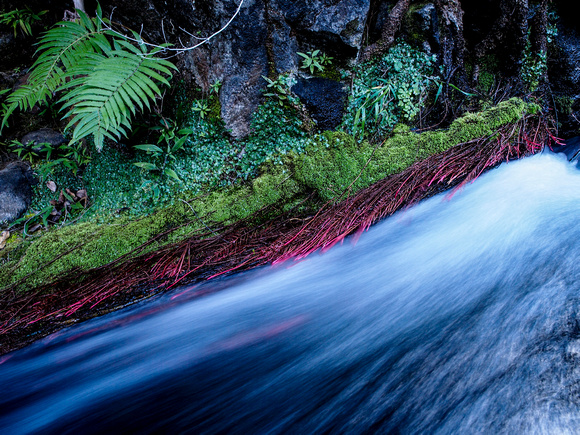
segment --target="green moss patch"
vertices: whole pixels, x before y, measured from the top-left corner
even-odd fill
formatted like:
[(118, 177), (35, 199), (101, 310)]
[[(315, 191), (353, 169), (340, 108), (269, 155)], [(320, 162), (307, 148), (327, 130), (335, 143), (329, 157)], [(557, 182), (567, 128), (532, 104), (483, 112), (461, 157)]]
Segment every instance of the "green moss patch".
[(299, 199), (314, 193), (319, 205), (325, 201), (337, 199), (350, 187), (353, 193), (389, 175), (400, 172), (416, 162), (434, 154), (442, 152), (459, 143), (482, 137), (492, 136), (500, 126), (518, 121), (523, 115), (538, 112), (539, 106), (516, 99), (511, 99), (483, 112), (467, 115), (455, 121), (447, 130), (426, 132), (418, 134), (399, 127), (398, 133), (378, 147), (365, 142), (359, 144), (349, 135), (343, 132), (327, 132), (310, 141), (303, 154), (291, 153), (279, 158), (278, 164), (271, 163), (261, 166), (261, 174), (250, 182), (214, 191), (206, 195), (184, 200), (177, 200), (171, 205), (144, 218), (126, 216), (104, 224), (87, 222), (52, 230), (39, 237), (19, 243), (11, 243), (11, 249), (0, 251), (0, 284), (9, 285), (29, 275), (24, 287), (29, 289), (49, 282), (68, 272), (85, 270), (104, 265), (132, 251), (153, 238), (171, 229), (176, 229), (173, 233), (152, 243), (147, 249), (152, 250), (164, 245), (192, 235), (208, 226), (225, 225), (247, 218), (267, 206), (279, 205), (281, 209), (287, 209)]

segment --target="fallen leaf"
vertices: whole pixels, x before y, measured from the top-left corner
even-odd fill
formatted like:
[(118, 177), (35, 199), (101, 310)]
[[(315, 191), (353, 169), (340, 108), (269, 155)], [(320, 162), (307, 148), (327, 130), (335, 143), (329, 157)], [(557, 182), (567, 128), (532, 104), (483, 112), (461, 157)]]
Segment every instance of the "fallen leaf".
[(57, 186), (55, 182), (53, 181), (48, 181), (46, 184), (47, 188), (54, 193), (57, 189)]
[(10, 236), (10, 232), (8, 231), (3, 231), (0, 235), (0, 250), (4, 248), (6, 246), (6, 242), (7, 240)]

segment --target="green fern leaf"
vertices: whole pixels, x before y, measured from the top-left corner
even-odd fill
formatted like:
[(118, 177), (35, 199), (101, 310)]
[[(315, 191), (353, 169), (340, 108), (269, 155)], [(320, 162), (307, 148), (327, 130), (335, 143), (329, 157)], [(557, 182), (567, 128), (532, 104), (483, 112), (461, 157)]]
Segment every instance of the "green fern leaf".
[[(77, 141), (90, 135), (94, 136), (95, 147), (100, 150), (106, 137), (115, 140), (125, 135), (131, 124), (131, 117), (136, 113), (135, 105), (141, 109), (150, 107), (150, 102), (158, 95), (162, 95), (158, 83), (169, 84), (165, 75), (170, 75), (169, 65), (164, 60), (152, 58), (150, 53), (146, 53), (131, 46), (130, 50), (117, 49), (104, 56), (92, 56), (96, 63), (93, 70), (89, 75), (77, 79), (73, 89), (61, 98), (62, 110), (66, 110), (65, 118), (71, 118), (66, 128), (73, 128), (73, 141)], [(128, 47), (122, 40), (116, 47)]]
[(39, 42), (37, 51), (39, 55), (33, 65), (26, 85), (19, 88), (7, 98), (8, 109), (3, 118), (0, 130), (7, 124), (8, 117), (17, 109), (24, 110), (30, 109), (37, 104), (43, 104), (69, 79), (81, 73), (85, 73), (91, 67), (86, 65), (92, 62), (92, 53), (102, 53), (113, 50), (105, 36), (105, 31), (102, 27), (103, 18), (99, 15), (92, 20), (84, 13), (79, 10), (80, 20), (73, 22), (59, 22), (53, 28), (46, 32)]
[[(38, 45), (38, 57), (32, 67), (27, 84), (14, 91), (7, 99), (7, 106), (0, 130), (6, 125), (9, 117), (17, 109), (26, 110), (45, 102), (58, 92), (62, 95), (58, 102), (62, 104), (61, 110), (68, 121), (66, 129), (73, 129), (72, 143), (91, 135), (98, 150), (102, 148), (105, 139), (117, 140), (126, 135), (131, 126), (131, 119), (138, 110), (150, 109), (152, 101), (161, 94), (160, 85), (168, 85), (175, 66), (169, 61), (156, 57), (163, 47), (159, 47), (149, 51), (146, 44), (134, 45), (117, 33), (104, 28), (101, 11), (98, 7), (97, 17), (91, 19), (81, 11), (79, 20), (72, 22), (61, 22), (44, 34)], [(133, 32), (135, 39), (139, 40), (139, 35)]]

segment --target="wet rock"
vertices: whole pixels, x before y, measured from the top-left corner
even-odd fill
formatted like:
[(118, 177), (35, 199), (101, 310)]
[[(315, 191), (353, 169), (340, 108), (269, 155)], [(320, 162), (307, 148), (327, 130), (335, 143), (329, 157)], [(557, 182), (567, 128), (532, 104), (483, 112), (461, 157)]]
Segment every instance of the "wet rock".
[(48, 128), (44, 128), (39, 130), (28, 133), (23, 137), (21, 141), (23, 145), (28, 146), (33, 148), (42, 143), (47, 143), (54, 147), (56, 147), (64, 143), (65, 143), (65, 137), (60, 133)]
[(321, 131), (333, 129), (340, 124), (343, 116), (347, 95), (341, 83), (327, 79), (319, 78), (301, 79), (293, 86), (292, 90), (300, 99), (306, 107), (313, 119), (317, 121), (318, 127)]
[(417, 9), (412, 9), (407, 19), (404, 27), (408, 41), (419, 47), (426, 52), (437, 52), (439, 49), (440, 38), (437, 11), (435, 5), (431, 3), (427, 4)]
[(370, 5), (370, 0), (276, 0), (271, 3), (273, 8), (279, 10), (286, 21), (290, 24), (292, 28), (300, 32), (308, 32), (322, 36), (326, 35), (332, 39), (338, 40), (347, 45), (354, 48), (360, 48), (364, 29), (364, 24)]
[(0, 172), (0, 223), (10, 222), (20, 217), (26, 210), (30, 204), (32, 195), (32, 185), (36, 184), (37, 182), (31, 169), (26, 163), (18, 161), (7, 164)]
[(563, 145), (557, 145), (552, 147), (552, 151), (555, 153), (560, 153), (564, 154), (569, 161), (576, 161), (579, 159), (580, 149), (580, 136), (579, 136), (568, 139), (565, 140)]

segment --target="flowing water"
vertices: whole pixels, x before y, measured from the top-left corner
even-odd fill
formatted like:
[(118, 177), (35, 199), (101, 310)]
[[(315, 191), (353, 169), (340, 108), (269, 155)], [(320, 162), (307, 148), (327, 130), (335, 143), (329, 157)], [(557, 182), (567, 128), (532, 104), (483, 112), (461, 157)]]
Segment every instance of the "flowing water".
[(0, 360), (0, 433), (210, 433), (221, 432), (248, 433), (388, 432), (403, 433), (577, 433), (580, 429), (580, 172), (562, 156), (544, 154), (499, 167), (452, 196), (438, 195), (377, 225), (359, 239), (297, 263), (285, 263), (202, 286), (187, 288), (65, 330)]

